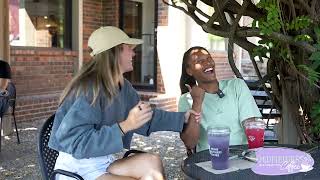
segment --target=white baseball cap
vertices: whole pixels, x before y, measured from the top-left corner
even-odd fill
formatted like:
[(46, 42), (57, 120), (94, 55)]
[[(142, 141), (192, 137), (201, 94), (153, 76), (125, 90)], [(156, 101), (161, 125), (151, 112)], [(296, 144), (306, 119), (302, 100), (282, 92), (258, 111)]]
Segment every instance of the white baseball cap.
[(120, 29), (116, 27), (112, 26), (104, 26), (106, 27), (101, 27), (93, 32), (90, 36), (88, 40), (88, 45), (92, 50), (91, 54), (89, 55), (94, 56), (102, 52), (112, 48), (118, 45), (123, 43), (126, 44), (131, 44), (135, 45), (142, 44), (144, 40), (140, 39), (130, 38), (127, 34)]

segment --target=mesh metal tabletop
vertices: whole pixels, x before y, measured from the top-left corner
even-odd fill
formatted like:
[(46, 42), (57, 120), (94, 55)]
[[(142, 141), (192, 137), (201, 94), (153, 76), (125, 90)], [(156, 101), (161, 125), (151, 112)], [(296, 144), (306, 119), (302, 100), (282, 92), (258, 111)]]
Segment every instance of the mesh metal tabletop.
[[(267, 176), (255, 174), (251, 169), (240, 170), (228, 173), (222, 174), (215, 174), (211, 173), (196, 165), (196, 164), (201, 162), (210, 161), (210, 155), (208, 150), (202, 151), (192, 155), (185, 159), (181, 167), (186, 179), (213, 180), (320, 180), (320, 147), (308, 146), (304, 145), (300, 146), (288, 145), (276, 145), (279, 147), (286, 147), (298, 149), (304, 151), (308, 151), (313, 158), (315, 162), (313, 167), (314, 169), (308, 172), (302, 172), (294, 174), (289, 175), (273, 176)], [(231, 148), (239, 148), (244, 150), (247, 149), (247, 146), (231, 146)]]

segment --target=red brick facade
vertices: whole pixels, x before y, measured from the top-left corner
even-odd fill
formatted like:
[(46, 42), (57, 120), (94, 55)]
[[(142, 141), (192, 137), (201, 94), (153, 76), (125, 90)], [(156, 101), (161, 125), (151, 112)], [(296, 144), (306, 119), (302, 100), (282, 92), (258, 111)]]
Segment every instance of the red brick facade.
[(159, 59), (157, 59), (157, 90), (155, 90), (159, 93), (165, 93), (165, 89), (163, 80), (160, 66), (159, 61)]
[(53, 48), (42, 48), (20, 47), (11, 47), (11, 58), (10, 63), (12, 70), (12, 80), (16, 86), (17, 92), (17, 97), (16, 116), (18, 121), (27, 121), (43, 119), (48, 117), (51, 113), (55, 111), (58, 103), (59, 94), (64, 88), (66, 84), (72, 77), (74, 70), (74, 64), (77, 59), (77, 52)]
[(229, 79), (235, 77), (235, 76), (230, 66), (227, 58), (228, 58), (227, 52), (215, 52), (211, 54), (215, 62), (216, 71), (217, 79), (220, 80), (225, 79)]
[(119, 0), (84, 0), (83, 5), (83, 56), (84, 62), (88, 62), (91, 59), (89, 49), (87, 45), (88, 39), (91, 33), (98, 28), (102, 26), (112, 25), (113, 26), (119, 26)]
[(165, 4), (164, 4), (162, 0), (158, 0), (158, 26), (168, 26), (168, 6)]
[[(16, 85), (17, 91), (17, 100), (16, 115), (18, 121), (27, 121), (38, 120), (46, 118), (56, 110), (58, 103), (58, 99), (62, 90), (72, 77), (76, 70), (78, 58), (78, 53), (73, 51), (53, 48), (14, 47), (11, 47), (11, 58), (10, 63), (12, 67), (13, 81)], [(99, 27), (107, 25), (119, 26), (119, 0), (83, 0), (83, 55), (84, 63), (91, 59), (87, 45), (88, 38), (93, 31)], [(160, 108), (173, 111), (177, 111), (176, 102), (176, 97), (167, 97), (160, 95), (165, 93), (164, 84), (162, 79), (161, 70), (158, 58), (157, 63), (157, 87), (156, 92), (139, 92), (142, 100), (146, 101), (150, 100)], [(227, 55), (224, 53), (214, 53), (213, 56), (216, 62), (216, 70), (219, 79), (224, 79), (232, 76), (233, 74), (227, 62)], [(158, 0), (158, 26), (168, 26), (168, 6), (164, 5), (161, 0)]]

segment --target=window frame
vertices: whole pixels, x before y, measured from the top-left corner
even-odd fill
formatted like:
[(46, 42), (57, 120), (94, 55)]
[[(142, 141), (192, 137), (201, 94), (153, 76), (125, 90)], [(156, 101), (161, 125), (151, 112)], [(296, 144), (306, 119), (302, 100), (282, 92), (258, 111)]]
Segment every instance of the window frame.
[[(55, 49), (59, 49), (72, 50), (73, 46), (72, 48), (72, 0), (64, 0), (64, 7), (65, 5), (64, 12), (64, 20), (63, 29), (64, 27), (63, 47), (47, 47), (35, 46), (31, 46), (23, 45), (25, 46), (16, 45), (12, 45), (10, 44), (11, 47), (19, 47), (38, 48), (46, 48), (51, 49), (51, 48)], [(21, 8), (20, 5), (19, 8)]]
[[(153, 79), (154, 83), (151, 85), (144, 85), (132, 83), (133, 87), (139, 90), (155, 92), (157, 89), (157, 78), (158, 80), (157, 74), (158, 76), (157, 67), (158, 56), (157, 49), (157, 35), (158, 17), (158, 0), (154, 0), (154, 6), (155, 4), (154, 11), (154, 46), (153, 65), (154, 65), (153, 72), (154, 77)], [(124, 0), (119, 0), (119, 25), (120, 29), (123, 29), (124, 25), (123, 19), (124, 15), (124, 7), (123, 9), (124, 4)], [(133, 1), (135, 0), (130, 0)]]

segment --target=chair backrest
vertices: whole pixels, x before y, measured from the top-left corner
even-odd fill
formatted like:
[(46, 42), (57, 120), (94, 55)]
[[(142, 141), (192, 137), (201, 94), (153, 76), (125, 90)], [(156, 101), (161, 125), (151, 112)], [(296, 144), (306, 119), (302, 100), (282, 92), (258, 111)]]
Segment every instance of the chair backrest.
[[(9, 106), (8, 101), (8, 97), (6, 96), (0, 96), (0, 118), (2, 118), (2, 117), (7, 110)], [(1, 126), (0, 128), (1, 130)]]
[(55, 115), (54, 113), (52, 116), (47, 119), (40, 130), (38, 137), (38, 156), (41, 173), (44, 180), (48, 180), (54, 169), (55, 163), (57, 158), (59, 154), (58, 151), (56, 151), (48, 147), (48, 144), (52, 128)]
[(7, 88), (6, 87), (7, 93), (7, 95), (5, 96), (0, 96), (0, 116), (2, 117), (3, 114), (7, 112), (8, 108), (11, 107), (12, 109), (12, 111), (13, 115), (15, 111), (16, 97), (16, 90), (15, 85), (11, 82), (9, 82)]
[(9, 93), (9, 107), (10, 105), (13, 109), (13, 111), (15, 110), (16, 98), (16, 88), (13, 82), (9, 82), (8, 85), (7, 90)]

